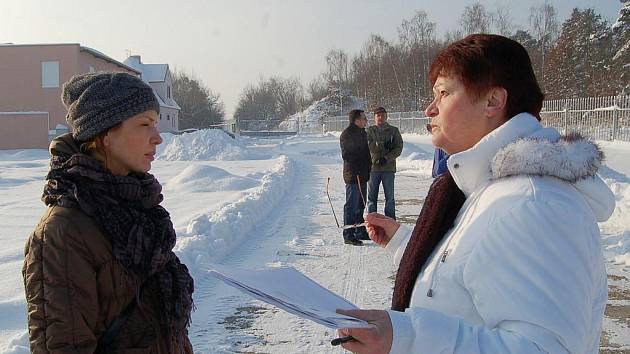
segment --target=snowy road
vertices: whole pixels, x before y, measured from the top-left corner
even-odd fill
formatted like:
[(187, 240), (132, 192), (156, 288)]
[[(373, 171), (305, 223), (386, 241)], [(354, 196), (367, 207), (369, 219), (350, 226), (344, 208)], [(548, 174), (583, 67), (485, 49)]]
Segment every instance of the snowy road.
[[(340, 219), (343, 208), (345, 188), (341, 178), (339, 152), (334, 137), (301, 152), (293, 146), (288, 147), (281, 143), (273, 152), (285, 154), (297, 162), (294, 183), (288, 187), (285, 200), (256, 232), (249, 236), (247, 242), (230, 256), (224, 263), (245, 268), (254, 268), (272, 264), (293, 266), (360, 307), (383, 308), (388, 306), (392, 283), (393, 265), (380, 249), (369, 241), (365, 247), (345, 246), (342, 241), (341, 233), (337, 228), (325, 194), (326, 178), (331, 177), (330, 193), (337, 215)], [(219, 353), (331, 353), (344, 351), (330, 346), (329, 342), (335, 335), (333, 331), (254, 301), (212, 279), (206, 278), (199, 280), (196, 300), (198, 308), (192, 319), (194, 323), (191, 335), (196, 351)], [(431, 182), (429, 176), (425, 176), (418, 182), (417, 173), (407, 174), (402, 173), (397, 176), (398, 184), (397, 195), (418, 196), (400, 200), (398, 212), (405, 220), (418, 213), (420, 197)]]

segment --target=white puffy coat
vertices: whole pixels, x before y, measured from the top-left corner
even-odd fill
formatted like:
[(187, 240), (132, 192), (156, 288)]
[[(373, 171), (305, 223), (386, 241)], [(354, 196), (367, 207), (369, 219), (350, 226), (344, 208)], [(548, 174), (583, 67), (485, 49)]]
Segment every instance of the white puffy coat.
[[(607, 295), (607, 282), (597, 222), (607, 220), (615, 207), (614, 195), (598, 176), (591, 177), (600, 165), (601, 153), (595, 145), (583, 139), (561, 139), (556, 129), (544, 128), (532, 115), (523, 113), (516, 116), (489, 134), (469, 150), (451, 155), (447, 165), (455, 181), (467, 198), (455, 221), (455, 225), (436, 248), (416, 281), (409, 308), (404, 312), (389, 311), (394, 333), (391, 353), (597, 353)], [(412, 231), (402, 225), (386, 248), (399, 264)]]

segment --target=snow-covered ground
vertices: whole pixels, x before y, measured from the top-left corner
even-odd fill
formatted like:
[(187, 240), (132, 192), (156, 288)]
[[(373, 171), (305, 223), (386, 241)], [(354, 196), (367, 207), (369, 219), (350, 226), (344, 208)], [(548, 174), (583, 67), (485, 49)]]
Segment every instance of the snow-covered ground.
[[(178, 235), (176, 251), (192, 271), (196, 281), (195, 302), (198, 310), (194, 313), (190, 336), (197, 353), (342, 353), (343, 349), (330, 347), (329, 340), (336, 336), (331, 330), (255, 301), (205, 274), (207, 265), (214, 262), (246, 268), (283, 265), (293, 266), (362, 308), (384, 308), (389, 306), (395, 267), (380, 248), (369, 242), (363, 247), (345, 246), (325, 196), (326, 179), (331, 178), (330, 192), (337, 216), (341, 216), (344, 200), (344, 188), (337, 134), (260, 139), (248, 138), (231, 139), (219, 131), (201, 131), (178, 136), (166, 135), (152, 171), (164, 185), (165, 206), (171, 213)], [(48, 165), (48, 153), (44, 150), (0, 151), (0, 255), (0, 353), (28, 353), (25, 305), (21, 275), (24, 243), (45, 208), (39, 199)], [(601, 142), (608, 158), (602, 174), (617, 196), (617, 207), (612, 219), (600, 225), (609, 274), (610, 294), (603, 340), (603, 352), (627, 352), (630, 348), (630, 221), (630, 143)], [(405, 147), (396, 177), (397, 214), (404, 223), (414, 223), (431, 181), (432, 148), (428, 136), (404, 135)]]

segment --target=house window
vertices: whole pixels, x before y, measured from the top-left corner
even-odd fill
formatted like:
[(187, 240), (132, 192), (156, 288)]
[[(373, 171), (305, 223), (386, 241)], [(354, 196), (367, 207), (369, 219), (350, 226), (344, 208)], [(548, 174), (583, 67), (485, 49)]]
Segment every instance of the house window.
[(169, 86), (167, 86), (167, 97), (170, 98), (171, 98), (171, 87)]
[(170, 115), (167, 115), (167, 120), (170, 121)]
[(160, 121), (162, 120), (162, 115), (161, 113), (159, 117)]
[(58, 88), (60, 79), (59, 78), (59, 61), (46, 61), (41, 63), (42, 81), (42, 88)]
[(94, 73), (95, 72), (95, 68), (93, 66), (89, 66), (89, 71), (90, 73)]

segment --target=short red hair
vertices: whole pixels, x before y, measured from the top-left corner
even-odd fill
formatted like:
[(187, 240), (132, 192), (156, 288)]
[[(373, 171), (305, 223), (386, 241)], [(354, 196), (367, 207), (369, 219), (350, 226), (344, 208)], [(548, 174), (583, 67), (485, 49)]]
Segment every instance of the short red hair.
[(522, 45), (515, 41), (503, 36), (488, 34), (473, 34), (451, 44), (441, 52), (432, 63), (429, 74), (429, 80), (433, 86), (438, 76), (455, 77), (461, 80), (469, 93), (473, 97), (478, 98), (494, 87), (503, 87), (508, 93), (506, 108), (507, 120), (521, 112), (528, 112), (540, 119), (540, 113), (544, 96), (536, 79), (528, 53)]

